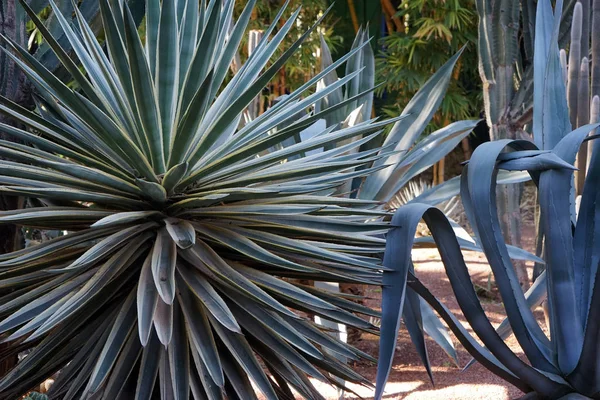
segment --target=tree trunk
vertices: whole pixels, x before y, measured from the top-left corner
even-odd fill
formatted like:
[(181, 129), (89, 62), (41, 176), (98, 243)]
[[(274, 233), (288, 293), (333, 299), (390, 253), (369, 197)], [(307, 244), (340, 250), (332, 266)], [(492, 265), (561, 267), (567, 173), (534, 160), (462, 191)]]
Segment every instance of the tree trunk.
[(349, 10), (353, 26), (356, 34), (356, 32), (358, 32), (360, 25), (356, 11), (354, 3), (354, 0), (347, 0)]
[[(0, 53), (0, 94), (22, 105), (28, 106), (31, 101), (30, 91), (25, 90), (25, 79), (23, 74), (4, 52)], [(3, 35), (12, 39), (21, 44), (25, 44), (25, 26), (23, 20), (17, 18), (17, 0), (0, 0), (0, 31)], [(13, 251), (21, 247), (22, 239), (21, 230), (13, 225), (0, 225), (0, 252), (5, 253)], [(15, 197), (8, 197), (0, 196), (0, 211), (16, 209), (22, 207), (22, 199)], [(16, 354), (5, 359), (0, 362), (0, 376), (3, 376), (15, 366), (18, 360)], [(10, 124), (12, 120), (0, 114), (0, 122)], [(7, 349), (9, 344), (1, 344), (0, 351)], [(0, 132), (0, 138), (7, 140), (11, 139)]]
[[(500, 185), (497, 190), (497, 198), (498, 210), (502, 232), (504, 236), (506, 243), (516, 246), (521, 247), (521, 211), (520, 206), (523, 190), (523, 184), (512, 184), (508, 185)], [(490, 136), (492, 140), (505, 139), (518, 139), (519, 134), (516, 128), (504, 123), (500, 123), (492, 126), (492, 130)], [(525, 262), (520, 260), (513, 260), (513, 265), (521, 287), (525, 291), (530, 287), (530, 283)]]
[(468, 137), (462, 139), (461, 144), (464, 156), (464, 160), (468, 160), (471, 158), (472, 152)]
[(394, 30), (391, 26), (392, 20), (395, 27), (395, 32), (404, 32), (405, 29), (403, 24), (397, 16), (397, 10), (390, 0), (381, 0), (382, 9), (387, 23), (388, 19), (390, 23), (388, 26), (388, 29), (391, 34)]
[(445, 157), (444, 157), (440, 159), (441, 160), (437, 163), (438, 165), (436, 180), (436, 184), (440, 184), (444, 182), (445, 180)]
[[(355, 296), (361, 296), (361, 298), (353, 301), (359, 304), (364, 305), (364, 299), (366, 292), (366, 285), (360, 284), (356, 284), (340, 283), (340, 292), (342, 293), (349, 294)], [(356, 346), (361, 339), (362, 331), (353, 327), (347, 326), (347, 343)]]
[[(517, 122), (511, 120), (510, 110), (515, 108), (515, 63), (518, 59), (519, 47), (520, 2), (513, 2), (506, 0), (477, 0), (477, 9), (479, 17), (479, 36), (478, 40), (479, 70), (483, 85), (483, 95), (486, 121), (490, 130), (490, 140), (509, 139), (518, 139), (522, 126), (528, 121), (521, 121), (519, 127)], [(522, 185), (505, 185), (499, 188), (497, 195), (498, 209), (502, 231), (507, 243), (521, 247), (520, 202)], [(524, 289), (530, 286), (524, 262), (518, 261), (513, 264), (521, 285)], [(497, 10), (501, 10), (502, 15), (497, 15)]]

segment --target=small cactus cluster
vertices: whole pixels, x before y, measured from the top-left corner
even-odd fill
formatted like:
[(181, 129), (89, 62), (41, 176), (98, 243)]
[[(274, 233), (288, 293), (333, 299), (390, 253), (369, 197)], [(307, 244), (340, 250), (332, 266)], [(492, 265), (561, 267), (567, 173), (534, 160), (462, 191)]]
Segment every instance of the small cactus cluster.
[[(574, 7), (571, 28), (571, 39), (568, 50), (568, 57), (565, 49), (561, 50), (561, 62), (565, 79), (568, 106), (571, 125), (575, 128), (591, 123), (600, 122), (600, 1), (579, 0)], [(577, 165), (579, 170), (576, 180), (577, 195), (582, 192), (588, 161), (588, 148), (584, 145), (578, 154)]]
[(27, 396), (22, 399), (25, 400), (48, 400), (48, 396), (47, 395), (36, 392), (30, 392)]

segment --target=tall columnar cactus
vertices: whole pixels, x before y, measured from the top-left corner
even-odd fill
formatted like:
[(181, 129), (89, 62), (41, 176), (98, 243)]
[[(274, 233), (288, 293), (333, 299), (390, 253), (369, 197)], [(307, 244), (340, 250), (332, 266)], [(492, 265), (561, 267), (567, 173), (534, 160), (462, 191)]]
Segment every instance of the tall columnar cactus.
[[(515, 91), (515, 68), (519, 54), (519, 43), (518, 39), (520, 19), (520, 2), (509, 0), (477, 0), (477, 9), (479, 16), (479, 37), (478, 44), (480, 76), (483, 82), (483, 90), (486, 119), (492, 140), (520, 138), (524, 134), (523, 126), (531, 120), (531, 108), (530, 104), (531, 90), (530, 79), (524, 78)], [(500, 190), (498, 202), (500, 215), (503, 215), (502, 230), (508, 242), (515, 245), (521, 244), (519, 209), (521, 193), (521, 187), (517, 185), (506, 185)], [(525, 266), (516, 264), (517, 274), (522, 285), (526, 286), (528, 280)], [(523, 31), (528, 36), (523, 42), (532, 44), (530, 28)], [(526, 52), (526, 57), (530, 57), (532, 52)], [(526, 78), (530, 73), (521, 73)]]
[[(600, 2), (594, 1), (591, 9), (589, 0), (579, 0), (574, 9), (571, 27), (571, 41), (569, 45), (567, 94), (567, 99), (571, 124), (574, 127), (579, 127), (590, 123), (590, 109), (592, 98), (600, 93)], [(577, 195), (582, 193), (588, 162), (588, 146), (583, 145), (579, 151), (577, 160), (576, 187)], [(592, 66), (590, 79), (590, 38), (591, 40), (591, 60)]]
[(570, 120), (572, 126), (576, 126), (578, 113), (577, 112), (578, 98), (580, 65), (582, 57), (581, 51), (582, 41), (582, 26), (583, 12), (581, 3), (578, 3), (575, 8), (573, 15), (573, 20), (571, 32), (571, 40), (569, 48), (568, 65), (567, 98), (567, 103), (569, 107)]
[(594, 124), (600, 122), (600, 97), (598, 96), (594, 96), (592, 100), (591, 110), (590, 123)]
[(590, 25), (591, 21), (590, 14), (591, 9), (590, 4), (591, 0), (578, 0), (578, 3), (581, 4), (583, 13), (582, 16), (581, 26), (582, 36), (580, 51), (581, 51), (581, 57), (589, 57), (590, 47)]
[[(589, 61), (587, 57), (584, 57), (581, 62), (578, 90), (578, 95), (579, 97), (577, 111), (577, 123), (576, 127), (587, 125), (590, 121), (590, 88), (589, 65)], [(580, 148), (578, 156), (578, 162), (577, 166), (579, 170), (577, 178), (577, 185), (578, 191), (582, 191), (585, 178), (585, 171), (587, 171), (588, 148), (587, 143)]]
[(593, 1), (592, 20), (592, 32), (597, 33), (591, 37), (592, 49), (591, 55), (592, 67), (592, 96), (596, 96), (600, 95), (600, 35), (597, 34), (600, 32), (600, 1)]

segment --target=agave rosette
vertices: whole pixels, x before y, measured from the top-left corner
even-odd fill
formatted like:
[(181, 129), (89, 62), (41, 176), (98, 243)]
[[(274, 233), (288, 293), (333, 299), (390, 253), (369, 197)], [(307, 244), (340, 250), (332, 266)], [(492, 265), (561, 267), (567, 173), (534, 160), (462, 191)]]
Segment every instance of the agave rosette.
[[(256, 2), (250, 0), (235, 22), (232, 0), (147, 2), (145, 45), (126, 5), (118, 1), (100, 0), (106, 42), (100, 44), (78, 10), (74, 27), (59, 13), (55, 13), (79, 63), (62, 49), (23, 1), (23, 5), (79, 89), (70, 89), (15, 43), (6, 38), (6, 50), (37, 88), (37, 111), (31, 112), (2, 97), (0, 110), (28, 128), (0, 125), (1, 131), (31, 145), (0, 141), (0, 193), (32, 198), (39, 206), (0, 214), (0, 222), (38, 228), (65, 230), (67, 235), (0, 257), (0, 332), (11, 345), (4, 357), (29, 348), (31, 353), (0, 381), (1, 396), (15, 397), (62, 368), (50, 394), (52, 398), (152, 398), (208, 398), (256, 398), (250, 382), (269, 399), (292, 398), (291, 387), (306, 398), (321, 398), (308, 376), (339, 386), (337, 378), (360, 383), (369, 383), (337, 359), (335, 355), (355, 359), (369, 356), (333, 338), (309, 319), (313, 315), (366, 330), (373, 327), (354, 313), (377, 314), (339, 295), (300, 284), (298, 280), (370, 283), (379, 280), (379, 259), (386, 223), (363, 223), (383, 215), (375, 202), (331, 196), (342, 183), (374, 171), (373, 162), (386, 154), (380, 150), (354, 151), (381, 132), (385, 122), (366, 121), (353, 127), (332, 126), (302, 142), (284, 147), (278, 145), (312, 126), (318, 120), (370, 92), (362, 92), (325, 111), (309, 114), (310, 106), (352, 79), (358, 71), (319, 91), (306, 93), (321, 79), (361, 50), (356, 48), (259, 117), (242, 126), (239, 122), (248, 104), (263, 89), (316, 25), (310, 29), (277, 59), (271, 58), (299, 14), (299, 9), (282, 23), (283, 8), (254, 52), (233, 77), (226, 76)], [(330, 149), (308, 156), (310, 149)]]
[[(535, 144), (528, 140), (500, 140), (484, 143), (475, 150), (459, 179), (461, 199), (466, 216), (491, 268), (506, 314), (504, 321), (497, 327), (492, 324), (479, 299), (460, 248), (459, 238), (450, 222), (441, 211), (425, 203), (414, 202), (399, 208), (391, 220), (383, 265), (395, 271), (383, 271), (383, 314), (375, 400), (383, 398), (385, 385), (390, 373), (403, 303), (412, 289), (435, 309), (474, 359), (491, 372), (525, 393), (522, 399), (600, 399), (600, 365), (598, 361), (600, 298), (600, 251), (598, 229), (600, 225), (599, 191), (600, 179), (600, 150), (597, 133), (600, 125), (595, 117), (589, 125), (571, 127), (558, 43), (565, 12), (562, 1), (537, 1), (535, 17), (535, 58), (533, 106), (533, 132)], [(500, 183), (510, 183), (499, 174), (503, 171), (525, 171), (536, 186), (540, 219), (537, 225), (537, 236), (543, 239), (544, 247), (539, 262), (545, 269), (525, 293), (520, 286), (502, 232), (496, 190)], [(431, 231), (462, 314), (471, 327), (470, 331), (420, 281), (412, 266), (411, 251), (415, 230), (422, 218)], [(581, 197), (576, 201), (573, 174), (580, 149), (589, 146), (591, 155), (585, 176)], [(548, 307), (544, 325), (534, 311), (545, 301)], [(592, 102), (593, 114), (600, 114), (600, 99), (596, 95)], [(518, 351), (508, 346), (506, 341), (512, 334), (519, 347)], [(578, 4), (574, 13), (582, 12)]]

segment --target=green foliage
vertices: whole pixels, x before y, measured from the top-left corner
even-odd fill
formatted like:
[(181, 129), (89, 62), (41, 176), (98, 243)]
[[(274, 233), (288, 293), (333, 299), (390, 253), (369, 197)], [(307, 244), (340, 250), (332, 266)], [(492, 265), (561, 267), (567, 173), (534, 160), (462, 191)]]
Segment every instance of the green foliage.
[[(301, 47), (296, 51), (285, 65), (282, 73), (278, 76), (279, 84), (283, 84), (278, 93), (273, 93), (268, 97), (271, 101), (279, 95), (291, 92), (299, 87), (318, 72), (318, 65), (314, 61), (319, 58), (318, 50), (320, 46), (320, 34), (324, 36), (329, 47), (335, 51), (341, 44), (341, 36), (337, 35), (334, 29), (336, 18), (333, 14), (328, 14), (314, 32), (308, 36)], [(317, 20), (321, 17), (328, 8), (328, 2), (324, 0), (290, 0), (286, 11), (283, 16), (282, 21), (287, 20), (296, 8), (301, 7), (301, 12), (289, 34), (283, 41), (282, 47), (276, 52), (276, 56), (280, 55), (282, 51), (290, 45)], [(284, 4), (276, 0), (258, 0), (247, 30), (257, 30), (263, 32), (275, 19), (280, 7), (279, 3)], [(248, 58), (248, 35), (244, 35), (240, 49), (240, 57), (243, 63)], [(235, 11), (236, 15), (240, 14), (244, 7), (244, 2), (236, 2)]]
[[(589, 111), (593, 112), (593, 99), (600, 94), (600, 78), (598, 66), (594, 64), (600, 60), (600, 43), (598, 37), (600, 33), (600, 6), (595, 2), (591, 8), (589, 0), (575, 4), (573, 11), (573, 20), (571, 26), (571, 41), (569, 45), (568, 64), (561, 65), (563, 74), (567, 76), (566, 85), (567, 101), (571, 125), (577, 127), (596, 121)], [(587, 146), (583, 146), (578, 155), (577, 166), (581, 172), (576, 173), (576, 186), (577, 194), (580, 194), (583, 187), (589, 157)], [(592, 20), (588, 17), (593, 14)], [(590, 40), (592, 44), (590, 53)]]
[(391, 114), (397, 114), (397, 109), (402, 109), (433, 72), (437, 70), (454, 54), (463, 46), (468, 45), (462, 56), (433, 125), (434, 128), (439, 128), (454, 120), (478, 117), (481, 109), (481, 98), (477, 67), (477, 54), (475, 45), (477, 37), (477, 17), (474, 0), (431, 1), (419, 0), (407, 0), (402, 2), (397, 15), (406, 25), (406, 31), (391, 33), (379, 41), (384, 48), (377, 61), (378, 80), (383, 84), (378, 90), (379, 94), (386, 93), (386, 111)]

